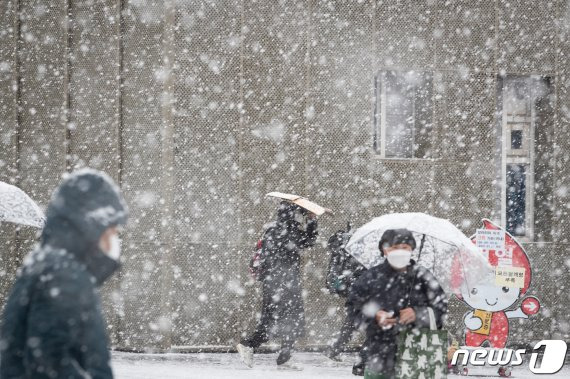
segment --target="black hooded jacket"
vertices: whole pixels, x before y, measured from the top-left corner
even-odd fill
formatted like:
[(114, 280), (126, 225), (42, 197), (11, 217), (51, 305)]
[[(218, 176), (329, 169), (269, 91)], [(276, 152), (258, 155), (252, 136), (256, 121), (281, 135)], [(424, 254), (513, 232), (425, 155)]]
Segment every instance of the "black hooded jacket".
[(2, 321), (0, 348), (0, 378), (112, 378), (108, 342), (97, 289), (119, 266), (118, 262), (106, 256), (98, 246), (99, 239), (107, 228), (126, 223), (127, 209), (118, 189), (106, 175), (93, 170), (81, 170), (65, 179), (54, 194), (48, 208), (46, 224), (42, 234), (40, 246), (26, 257), (5, 306)]

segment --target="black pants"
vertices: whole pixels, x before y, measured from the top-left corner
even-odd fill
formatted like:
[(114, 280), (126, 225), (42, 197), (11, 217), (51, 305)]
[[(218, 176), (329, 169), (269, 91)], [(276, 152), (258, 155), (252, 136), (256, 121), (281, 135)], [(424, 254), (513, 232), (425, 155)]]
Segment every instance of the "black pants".
[[(353, 333), (357, 329), (347, 310), (347, 314), (342, 324), (341, 329), (337, 338), (334, 342), (331, 347), (331, 352), (335, 355), (337, 355), (344, 351), (345, 347), (351, 339)], [(359, 355), (360, 361), (364, 366), (366, 362), (366, 349), (362, 346), (359, 350)]]
[(336, 355), (342, 352), (347, 344), (350, 340), (355, 329), (354, 325), (351, 318), (347, 315), (344, 320), (338, 337), (331, 347), (332, 352)]
[(396, 336), (395, 338), (377, 339), (368, 339), (365, 344), (365, 349), (364, 349), (366, 357), (366, 369), (374, 373), (381, 374), (388, 378), (395, 378), (396, 361), (397, 351), (398, 349)]
[[(267, 332), (267, 327), (261, 321), (257, 326), (254, 332), (249, 336), (245, 338), (241, 341), (241, 344), (248, 347), (255, 348), (259, 347), (262, 344), (269, 341), (269, 336)], [(286, 336), (281, 339), (281, 350), (292, 349), (295, 342), (294, 338), (290, 336)]]

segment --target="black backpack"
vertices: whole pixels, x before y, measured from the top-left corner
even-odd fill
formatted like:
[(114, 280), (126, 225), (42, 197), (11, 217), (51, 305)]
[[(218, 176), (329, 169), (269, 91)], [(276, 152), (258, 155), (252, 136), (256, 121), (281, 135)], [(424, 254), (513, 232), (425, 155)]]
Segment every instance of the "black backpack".
[(338, 295), (342, 297), (347, 297), (352, 285), (365, 270), (366, 268), (344, 249), (351, 236), (351, 227), (349, 222), (346, 230), (339, 230), (330, 237), (328, 241), (328, 249), (331, 255), (326, 278), (326, 287), (330, 293)]

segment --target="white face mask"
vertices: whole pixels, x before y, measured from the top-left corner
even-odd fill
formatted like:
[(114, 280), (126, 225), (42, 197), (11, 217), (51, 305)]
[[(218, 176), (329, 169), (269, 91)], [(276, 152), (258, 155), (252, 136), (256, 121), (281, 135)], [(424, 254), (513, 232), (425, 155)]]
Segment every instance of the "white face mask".
[(110, 247), (109, 251), (105, 251), (102, 249), (106, 254), (106, 255), (115, 260), (119, 260), (121, 252), (121, 241), (118, 235), (116, 234), (115, 234), (110, 237)]
[(403, 249), (399, 249), (393, 251), (386, 255), (387, 260), (392, 267), (396, 269), (401, 269), (405, 267), (410, 263), (411, 255), (411, 251)]

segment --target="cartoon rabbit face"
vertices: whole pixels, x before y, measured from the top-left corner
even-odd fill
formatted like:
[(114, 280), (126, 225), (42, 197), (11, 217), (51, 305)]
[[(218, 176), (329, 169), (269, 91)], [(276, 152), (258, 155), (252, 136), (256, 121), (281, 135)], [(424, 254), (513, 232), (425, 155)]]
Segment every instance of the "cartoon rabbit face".
[(461, 289), (462, 300), (474, 309), (479, 309), (490, 312), (495, 312), (502, 311), (510, 307), (519, 299), (521, 289), (509, 287), (501, 287), (497, 286), (492, 283), (488, 283), (484, 284), (479, 284), (468, 288), (465, 284)]

